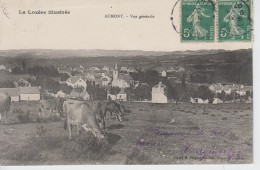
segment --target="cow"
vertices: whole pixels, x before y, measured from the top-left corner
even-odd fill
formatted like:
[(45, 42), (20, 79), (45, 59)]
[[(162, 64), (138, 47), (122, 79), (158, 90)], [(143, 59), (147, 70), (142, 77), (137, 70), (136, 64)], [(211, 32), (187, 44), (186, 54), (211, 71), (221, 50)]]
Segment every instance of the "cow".
[(56, 111), (61, 117), (62, 113), (62, 105), (64, 101), (64, 99), (60, 97), (59, 97), (55, 99), (44, 100), (40, 100), (39, 116), (41, 116), (41, 114), (44, 118), (44, 114), (43, 111), (45, 110), (49, 110), (49, 112), (48, 116), (50, 116), (50, 115), (55, 113)]
[(82, 127), (85, 131), (89, 131), (94, 134), (94, 136), (100, 139), (103, 139), (104, 137), (103, 133), (99, 125), (95, 114), (93, 110), (89, 104), (81, 101), (71, 100), (73, 99), (69, 99), (63, 102), (63, 113), (65, 117), (64, 125), (64, 129), (66, 129), (68, 125), (69, 131), (69, 139), (72, 139), (72, 127), (73, 125), (77, 127), (77, 133), (78, 135)]
[(49, 116), (55, 112), (56, 110), (56, 103), (55, 99), (49, 99), (47, 100), (43, 99), (45, 100), (40, 100), (39, 116), (41, 116), (41, 114), (44, 118), (44, 114), (43, 111), (45, 110), (49, 110), (49, 112), (48, 116)]
[(105, 108), (103, 108), (104, 112), (104, 116), (106, 119), (106, 113), (109, 112), (110, 112), (110, 116), (112, 117), (113, 116), (112, 114), (113, 112), (117, 115), (115, 116), (117, 120), (122, 121), (122, 116), (123, 118), (124, 114), (121, 110), (121, 104), (119, 104), (114, 101), (109, 101), (105, 103), (104, 103), (103, 107)]
[(8, 119), (7, 116), (8, 112), (10, 109), (11, 102), (11, 98), (10, 96), (6, 94), (0, 93), (0, 123), (2, 123), (2, 117), (4, 118), (5, 116), (6, 124), (8, 123)]

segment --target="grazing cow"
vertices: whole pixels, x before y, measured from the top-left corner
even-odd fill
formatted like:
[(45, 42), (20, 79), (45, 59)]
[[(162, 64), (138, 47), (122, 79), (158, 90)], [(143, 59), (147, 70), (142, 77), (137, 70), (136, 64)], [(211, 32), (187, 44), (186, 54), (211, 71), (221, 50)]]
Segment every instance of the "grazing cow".
[(65, 129), (66, 129), (68, 125), (69, 129), (69, 139), (71, 139), (71, 133), (72, 127), (73, 125), (77, 126), (77, 134), (79, 134), (79, 132), (81, 128), (81, 126), (84, 130), (89, 131), (94, 134), (95, 137), (100, 138), (104, 138), (104, 135), (103, 135), (94, 112), (90, 105), (81, 101), (71, 100), (73, 99), (69, 99), (63, 102), (63, 112), (65, 117), (64, 128)]
[(123, 118), (124, 114), (121, 110), (121, 105), (117, 103), (114, 101), (109, 101), (105, 103), (104, 103), (103, 107), (106, 107), (102, 110), (104, 110), (104, 116), (106, 119), (106, 113), (109, 112), (110, 112), (111, 118), (112, 116), (113, 111), (116, 115), (116, 119), (120, 121), (122, 121), (122, 116)]
[(49, 110), (49, 112), (48, 116), (49, 116), (54, 113), (57, 112), (61, 117), (62, 113), (62, 105), (64, 101), (64, 99), (60, 97), (59, 97), (55, 99), (44, 100), (40, 100), (39, 116), (41, 116), (41, 114), (44, 118), (44, 114), (43, 111), (45, 110)]
[(43, 111), (45, 110), (49, 110), (49, 112), (48, 116), (49, 116), (54, 113), (54, 112), (56, 109), (56, 103), (55, 99), (50, 99), (46, 100), (40, 100), (39, 116), (43, 115), (42, 116), (44, 117), (44, 115)]
[(11, 102), (11, 97), (8, 95), (1, 93), (0, 94), (0, 121), (2, 124), (2, 117), (5, 117), (6, 123), (8, 123), (7, 116), (7, 114), (10, 108)]

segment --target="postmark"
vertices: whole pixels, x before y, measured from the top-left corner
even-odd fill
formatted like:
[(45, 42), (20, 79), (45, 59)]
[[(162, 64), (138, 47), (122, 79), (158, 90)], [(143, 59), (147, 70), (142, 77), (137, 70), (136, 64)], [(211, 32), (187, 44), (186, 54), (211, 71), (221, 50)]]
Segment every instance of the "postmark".
[(181, 3), (181, 41), (184, 42), (214, 42), (215, 38), (215, 1), (213, 0), (182, 0)]
[(252, 29), (251, 8), (251, 0), (218, 0), (218, 40), (221, 42), (226, 41), (251, 41), (252, 37)]
[(6, 3), (2, 0), (0, 0), (0, 9), (2, 13), (3, 13), (5, 17), (9, 19), (10, 17), (9, 16), (9, 12), (8, 12)]

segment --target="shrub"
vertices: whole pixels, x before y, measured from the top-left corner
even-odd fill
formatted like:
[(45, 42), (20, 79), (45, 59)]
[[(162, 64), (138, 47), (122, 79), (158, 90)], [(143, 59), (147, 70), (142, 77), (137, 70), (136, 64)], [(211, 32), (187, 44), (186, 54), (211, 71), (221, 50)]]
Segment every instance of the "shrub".
[(128, 155), (127, 156), (126, 162), (124, 163), (129, 164), (152, 164), (153, 162), (152, 158), (151, 157), (146, 155), (137, 148), (133, 148), (132, 152)]
[(30, 118), (30, 114), (28, 111), (26, 114), (22, 113), (19, 113), (19, 115), (17, 117), (20, 123), (31, 123), (32, 121), (31, 116)]
[(66, 143), (63, 143), (63, 146), (62, 146), (64, 154), (62, 155), (66, 155), (69, 160), (74, 159), (78, 160), (79, 159), (83, 159), (98, 160), (102, 159), (104, 155), (105, 155), (110, 152), (111, 147), (107, 141), (105, 140), (101, 140), (97, 138), (91, 133), (81, 133), (83, 134), (79, 135), (74, 139), (72, 141), (70, 144)]

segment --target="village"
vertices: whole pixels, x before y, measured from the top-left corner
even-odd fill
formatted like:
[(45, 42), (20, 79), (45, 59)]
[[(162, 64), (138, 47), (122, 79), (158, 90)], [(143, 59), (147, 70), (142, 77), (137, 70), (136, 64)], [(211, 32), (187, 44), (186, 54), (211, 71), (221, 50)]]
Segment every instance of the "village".
[(119, 66), (116, 60), (113, 68), (106, 66), (101, 67), (93, 66), (88, 68), (82, 65), (74, 67), (68, 66), (61, 66), (56, 68), (50, 67), (51, 69), (46, 71), (49, 67), (44, 68), (37, 66), (28, 69), (25, 62), (22, 66), (12, 68), (8, 68), (4, 65), (0, 65), (1, 82), (0, 85), (0, 93), (4, 93), (10, 95), (13, 102), (26, 101), (38, 101), (42, 99), (46, 99), (58, 97), (69, 98), (84, 100), (114, 100), (134, 102), (167, 103), (179, 103), (186, 102), (202, 104), (240, 103), (238, 102), (248, 103), (252, 103), (253, 97), (253, 87), (240, 84), (232, 84), (220, 83), (206, 84), (192, 83), (187, 80), (185, 68), (179, 67), (160, 68), (156, 70), (152, 70), (140, 71), (133, 67)]

